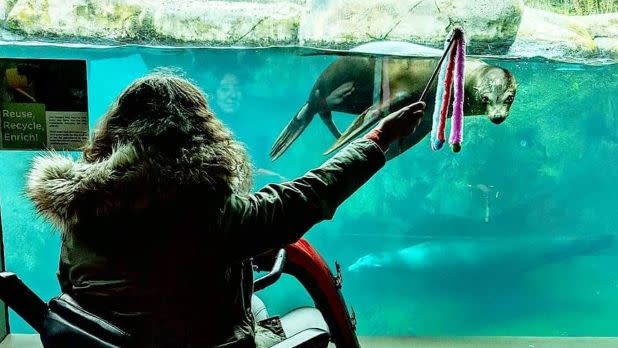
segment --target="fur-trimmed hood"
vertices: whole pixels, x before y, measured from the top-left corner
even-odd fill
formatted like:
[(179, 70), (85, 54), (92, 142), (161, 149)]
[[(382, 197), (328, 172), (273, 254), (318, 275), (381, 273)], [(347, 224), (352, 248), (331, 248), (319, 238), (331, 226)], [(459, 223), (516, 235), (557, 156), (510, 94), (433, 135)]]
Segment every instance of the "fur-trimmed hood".
[[(183, 191), (190, 191), (198, 187), (201, 194), (209, 192), (213, 195), (228, 195), (233, 192), (241, 192), (248, 191), (250, 184), (249, 173), (242, 172), (249, 167), (240, 165), (236, 168), (227, 168), (233, 175), (227, 178), (216, 176), (222, 171), (212, 160), (223, 154), (217, 152), (221, 147), (208, 146), (201, 141), (190, 146), (180, 149), (175, 157), (141, 149), (133, 144), (125, 144), (115, 147), (110, 156), (100, 161), (88, 163), (82, 159), (77, 160), (54, 152), (35, 158), (27, 179), (26, 194), (34, 203), (39, 213), (57, 225), (65, 232), (80, 219), (105, 216), (123, 210), (142, 208), (158, 200), (164, 200)], [(206, 200), (213, 197), (201, 197)]]
[(234, 139), (232, 133), (212, 114), (201, 91), (187, 80), (163, 73), (155, 73), (136, 80), (125, 89), (103, 117), (90, 142), (84, 147), (83, 156), (78, 160), (52, 153), (35, 159), (32, 169), (28, 176), (26, 192), (40, 213), (58, 225), (66, 232), (80, 219), (95, 219), (102, 216), (125, 214), (133, 209), (143, 210), (154, 205), (174, 205), (174, 198), (194, 198), (212, 202), (218, 198), (229, 196), (232, 192), (247, 192), (251, 187), (251, 169), (250, 160), (245, 147)]

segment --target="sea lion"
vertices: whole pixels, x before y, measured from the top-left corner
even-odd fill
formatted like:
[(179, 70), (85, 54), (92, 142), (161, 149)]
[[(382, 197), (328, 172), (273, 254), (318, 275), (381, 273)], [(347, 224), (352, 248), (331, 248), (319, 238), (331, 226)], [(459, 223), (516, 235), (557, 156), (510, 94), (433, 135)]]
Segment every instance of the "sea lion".
[(437, 274), (452, 273), (452, 277), (460, 277), (475, 274), (493, 274), (499, 269), (511, 276), (523, 273), (542, 266), (570, 259), (579, 256), (593, 255), (615, 245), (615, 236), (608, 234), (599, 234), (556, 239), (499, 239), (501, 238), (471, 240), (467, 239), (457, 240), (431, 240), (400, 249), (391, 251), (372, 253), (360, 257), (347, 268), (351, 272), (383, 271), (387, 272), (400, 271), (405, 271), (407, 275), (413, 274), (417, 276), (424, 274), (428, 276), (433, 276)]
[[(324, 70), (313, 86), (307, 101), (288, 124), (273, 145), (270, 154), (273, 161), (280, 157), (301, 134), (317, 113), (333, 135), (338, 139), (342, 135), (332, 120), (332, 111), (358, 115), (387, 107), (386, 111), (391, 112), (407, 104), (417, 101), (435, 69), (442, 51), (411, 43), (390, 41), (365, 44), (350, 50), (356, 52), (380, 54), (421, 55), (426, 57), (413, 58), (407, 57), (344, 56), (339, 58)], [(485, 114), (495, 124), (500, 124), (507, 118), (517, 90), (517, 84), (514, 77), (508, 70), (488, 64), (478, 59), (467, 58), (465, 69), (465, 91), (464, 116)], [(422, 140), (431, 131), (432, 119), (437, 82), (434, 82), (427, 94), (425, 116), (416, 132), (409, 137), (391, 146), (387, 153), (387, 159), (391, 159)]]

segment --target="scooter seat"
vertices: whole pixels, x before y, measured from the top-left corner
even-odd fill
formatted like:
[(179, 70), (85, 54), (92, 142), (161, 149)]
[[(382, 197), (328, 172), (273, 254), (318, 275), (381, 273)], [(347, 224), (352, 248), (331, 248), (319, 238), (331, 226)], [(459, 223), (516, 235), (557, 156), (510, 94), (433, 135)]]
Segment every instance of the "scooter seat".
[[(130, 337), (120, 329), (101, 318), (85, 310), (68, 294), (64, 294), (49, 301), (49, 311), (44, 321), (44, 329), (40, 336), (45, 347), (76, 347), (109, 348), (127, 347)], [(271, 348), (327, 348), (330, 338), (327, 326), (319, 310), (311, 307), (302, 307), (292, 311), (281, 318), (281, 323), (287, 338)]]
[(329, 328), (323, 317), (322, 313), (317, 309), (313, 307), (300, 307), (289, 312), (281, 318), (281, 325), (287, 337), (290, 337), (308, 329), (316, 329), (324, 332), (329, 333)]
[(302, 307), (291, 311), (281, 318), (281, 325), (286, 335), (287, 339), (272, 347), (273, 348), (325, 348), (329, 345), (330, 338), (328, 326), (325, 321), (320, 311), (312, 307)]
[[(19, 315), (27, 321), (39, 334), (44, 347), (51, 348), (83, 347), (94, 348), (116, 348), (130, 346), (130, 336), (114, 325), (84, 309), (69, 294), (63, 294), (53, 299), (47, 304), (29, 289), (14, 273), (6, 272), (0, 272), (0, 298)], [(328, 346), (329, 335), (326, 323), (317, 309), (308, 307), (296, 309), (281, 318), (283, 328), (288, 338), (271, 348), (324, 348)]]
[(252, 295), (252, 299), (251, 306), (253, 315), (256, 322), (263, 321), (261, 320), (265, 320), (270, 317), (269, 316), (268, 311), (265, 304), (264, 303), (256, 294)]

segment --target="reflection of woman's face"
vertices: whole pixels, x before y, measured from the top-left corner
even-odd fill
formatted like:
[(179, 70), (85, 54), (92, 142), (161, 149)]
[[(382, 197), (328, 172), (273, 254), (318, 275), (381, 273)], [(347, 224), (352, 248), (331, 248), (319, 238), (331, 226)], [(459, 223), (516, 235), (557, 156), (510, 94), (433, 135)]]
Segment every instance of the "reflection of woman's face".
[(242, 95), (238, 85), (238, 80), (236, 76), (230, 73), (224, 75), (220, 82), (216, 92), (216, 100), (219, 107), (223, 112), (227, 113), (231, 113), (235, 112), (238, 108)]

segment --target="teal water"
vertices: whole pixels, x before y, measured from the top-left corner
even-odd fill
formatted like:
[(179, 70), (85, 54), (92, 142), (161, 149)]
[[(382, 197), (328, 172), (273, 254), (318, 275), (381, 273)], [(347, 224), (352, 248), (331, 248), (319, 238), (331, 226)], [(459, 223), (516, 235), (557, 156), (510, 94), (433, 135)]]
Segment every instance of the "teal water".
[[(520, 85), (509, 119), (499, 127), (480, 117), (465, 119), (465, 144), (461, 153), (431, 152), (427, 139), (390, 163), (339, 209), (333, 220), (319, 224), (306, 235), (333, 267), (336, 259), (342, 265), (346, 300), (356, 311), (359, 335), (481, 335), (618, 336), (618, 249), (613, 238), (618, 231), (618, 65), (598, 66), (547, 62), (540, 60), (494, 60), (490, 62), (512, 70)], [(160, 66), (177, 66), (206, 92), (216, 112), (248, 146), (257, 169), (255, 187), (296, 177), (326, 160), (322, 153), (334, 140), (317, 118), (286, 154), (273, 164), (267, 155), (277, 135), (306, 99), (315, 79), (336, 57), (323, 55), (305, 56), (288, 49), (238, 50), (127, 48), (104, 49), (33, 46), (1, 46), (0, 57), (74, 58), (87, 59), (90, 129), (122, 89), (134, 79)], [(52, 227), (34, 215), (33, 207), (22, 195), (24, 176), (36, 152), (2, 151), (0, 155), (0, 204), (5, 247), (6, 269), (18, 273), (42, 298), (49, 299), (59, 291), (55, 276), (59, 251), (59, 237)], [(310, 304), (310, 300), (293, 279), (286, 278), (261, 294), (272, 314), (283, 313), (296, 306)], [(12, 332), (24, 333), (33, 331), (13, 313), (10, 319)], [(342, 129), (354, 118), (338, 113), (334, 120)], [(348, 268), (369, 253), (365, 260), (376, 267)]]

